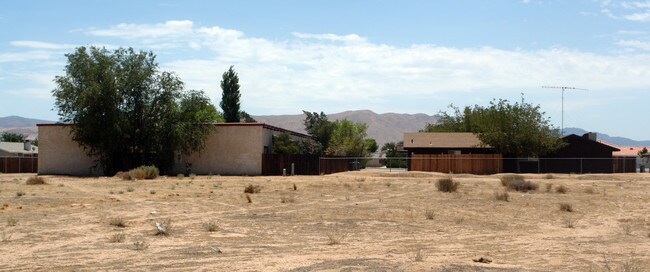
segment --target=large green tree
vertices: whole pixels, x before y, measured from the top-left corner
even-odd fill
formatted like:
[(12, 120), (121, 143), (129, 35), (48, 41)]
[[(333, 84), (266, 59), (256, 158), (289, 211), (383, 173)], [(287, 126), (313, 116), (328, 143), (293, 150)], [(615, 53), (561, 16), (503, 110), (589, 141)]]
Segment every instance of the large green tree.
[(367, 124), (353, 122), (347, 119), (339, 120), (333, 123), (335, 128), (334, 129), (325, 154), (336, 156), (359, 157), (366, 156), (369, 154), (367, 146), (366, 137)]
[(24, 142), (27, 137), (28, 136), (20, 133), (9, 132), (5, 131), (0, 134), (0, 141), (5, 142)]
[(334, 130), (335, 126), (333, 122), (329, 121), (327, 115), (322, 112), (320, 114), (316, 112), (311, 113), (306, 111), (302, 111), (305, 115), (304, 125), (306, 130), (308, 134), (316, 138), (322, 147), (321, 151), (325, 151), (329, 147), (329, 143)]
[(441, 117), (437, 124), (427, 124), (422, 131), (429, 132), (474, 132), (483, 143), (492, 147), (499, 152), (508, 156), (539, 156), (551, 153), (563, 146), (558, 129), (550, 124), (550, 120), (541, 111), (539, 105), (533, 105), (522, 100), (513, 104), (506, 100), (492, 100), (489, 106), (485, 107), (477, 105), (460, 109), (454, 106), (450, 106), (454, 111), (454, 115), (450, 115), (445, 112), (440, 113)]
[(393, 168), (407, 168), (407, 163), (404, 157), (400, 156), (397, 149), (397, 145), (402, 143), (401, 141), (397, 143), (393, 142), (386, 143), (382, 146), (381, 151), (386, 154), (386, 159), (382, 161), (382, 164), (388, 167)]
[(227, 71), (223, 73), (222, 78), (221, 84), (222, 94), (222, 99), (220, 103), (220, 107), (222, 108), (225, 120), (226, 123), (233, 122), (240, 122), (240, 96), (241, 98), (239, 80), (237, 72), (234, 71), (234, 66), (230, 66), (230, 67)]
[(67, 62), (64, 75), (55, 77), (56, 88), (52, 92), (55, 99), (55, 106), (62, 122), (72, 124), (72, 138), (85, 148), (89, 155), (98, 158), (97, 164), (108, 174), (145, 164), (154, 164), (164, 171), (171, 168), (175, 151), (189, 153), (202, 150), (206, 135), (215, 128), (203, 124), (219, 120), (219, 115), (203, 91), (183, 90), (183, 83), (175, 74), (159, 70), (154, 53), (121, 48), (111, 52), (103, 48), (91, 47), (78, 47), (74, 53), (66, 54)]

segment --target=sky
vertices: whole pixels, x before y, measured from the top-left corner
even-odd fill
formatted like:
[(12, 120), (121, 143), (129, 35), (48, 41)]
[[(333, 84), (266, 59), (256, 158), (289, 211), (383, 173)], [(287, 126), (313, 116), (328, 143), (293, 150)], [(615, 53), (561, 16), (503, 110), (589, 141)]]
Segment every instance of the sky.
[(562, 91), (541, 86), (569, 86), (587, 90), (566, 90), (564, 94), (564, 125), (640, 140), (650, 140), (650, 127), (647, 123), (647, 103), (650, 99), (650, 0), (636, 1), (589, 0), (363, 1), (359, 0), (261, 1), (101, 1), (83, 0), (52, 1), (2, 0), (0, 4), (0, 117), (12, 115), (49, 120), (59, 120), (51, 93), (56, 87), (54, 77), (65, 74), (66, 56), (80, 46), (98, 46), (113, 50), (123, 46), (153, 52), (162, 71), (174, 72), (183, 80), (187, 89), (203, 90), (217, 106), (221, 97), (220, 80), (223, 73), (233, 64), (240, 77), (242, 109), (253, 115), (301, 114), (303, 110), (329, 113), (366, 109), (379, 113), (423, 113), (432, 115), (455, 106), (488, 105), (492, 99), (522, 100), (539, 106), (558, 129), (562, 121)]

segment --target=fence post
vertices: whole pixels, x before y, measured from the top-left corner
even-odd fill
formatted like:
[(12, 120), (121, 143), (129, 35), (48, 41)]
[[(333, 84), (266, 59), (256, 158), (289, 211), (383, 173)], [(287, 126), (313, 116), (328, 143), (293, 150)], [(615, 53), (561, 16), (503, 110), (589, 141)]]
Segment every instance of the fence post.
[(584, 173), (583, 172), (583, 158), (580, 158), (580, 174)]

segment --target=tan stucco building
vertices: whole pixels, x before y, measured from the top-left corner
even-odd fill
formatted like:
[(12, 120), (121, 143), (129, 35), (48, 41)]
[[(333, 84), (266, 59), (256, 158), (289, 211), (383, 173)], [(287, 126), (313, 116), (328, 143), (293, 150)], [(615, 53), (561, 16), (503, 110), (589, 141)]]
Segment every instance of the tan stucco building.
[[(216, 132), (209, 135), (205, 142), (205, 149), (199, 153), (189, 155), (175, 154), (173, 172), (180, 173), (185, 172), (186, 163), (191, 163), (191, 172), (197, 174), (246, 175), (262, 175), (262, 154), (270, 153), (272, 149), (273, 136), (282, 133), (289, 133), (294, 139), (313, 140), (310, 136), (262, 123), (224, 123), (222, 124), (214, 124), (217, 128)], [(96, 167), (95, 158), (88, 157), (83, 148), (71, 139), (70, 130), (71, 126), (64, 124), (38, 124), (39, 140), (39, 161), (38, 174), (76, 175), (101, 175), (101, 168)]]

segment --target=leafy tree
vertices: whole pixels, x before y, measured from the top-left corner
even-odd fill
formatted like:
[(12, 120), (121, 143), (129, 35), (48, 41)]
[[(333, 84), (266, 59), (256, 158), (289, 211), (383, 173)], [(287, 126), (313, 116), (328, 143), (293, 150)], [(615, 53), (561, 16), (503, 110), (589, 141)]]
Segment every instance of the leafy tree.
[(20, 133), (9, 132), (5, 131), (0, 134), (0, 141), (5, 142), (24, 142), (27, 137), (28, 136)]
[(89, 156), (97, 157), (99, 166), (108, 174), (126, 170), (145, 164), (154, 164), (162, 170), (169, 169), (172, 165), (175, 150), (185, 153), (200, 151), (203, 147), (205, 138), (215, 127), (203, 124), (219, 120), (219, 115), (203, 91), (183, 91), (183, 82), (173, 73), (160, 71), (153, 53), (120, 48), (112, 52), (103, 48), (91, 47), (78, 47), (75, 52), (66, 55), (67, 63), (64, 75), (55, 77), (56, 88), (52, 92), (55, 99), (55, 106), (62, 122), (73, 124), (72, 129), (72, 138), (84, 147)]
[(337, 120), (334, 124), (334, 129), (327, 149), (325, 154), (337, 156), (359, 157), (368, 155), (368, 151), (366, 147), (366, 135), (367, 125), (363, 123), (356, 123), (344, 118), (343, 120)]
[(305, 129), (308, 134), (316, 138), (322, 147), (322, 151), (327, 150), (330, 140), (335, 128), (335, 124), (328, 120), (327, 115), (322, 112), (319, 114), (316, 112), (311, 113), (306, 111), (302, 111), (306, 116), (304, 121)]
[(648, 154), (648, 150), (645, 146), (643, 149), (638, 152), (638, 156), (643, 156)]
[(387, 159), (383, 161), (383, 165), (393, 168), (403, 168), (407, 167), (407, 164), (405, 159), (398, 154), (397, 145), (402, 143), (401, 141), (397, 143), (393, 142), (390, 142), (386, 143), (382, 146), (381, 151), (385, 153)]
[(365, 138), (365, 145), (367, 149), (368, 153), (375, 153), (379, 148), (379, 147), (375, 139), (371, 138), (367, 138), (366, 140)]
[(257, 121), (251, 116), (246, 112), (244, 111), (240, 111), (239, 118), (240, 121), (247, 123), (256, 123)]
[(225, 122), (229, 123), (232, 122), (240, 122), (240, 99), (241, 95), (238, 75), (234, 70), (234, 66), (230, 66), (230, 67), (227, 71), (223, 73), (222, 78), (221, 84), (222, 94), (222, 101), (220, 102), (220, 106), (224, 113)]
[(524, 102), (511, 104), (506, 100), (492, 100), (487, 108), (476, 105), (472, 107), (466, 107), (462, 110), (454, 106), (450, 106), (454, 111), (454, 117), (444, 112), (441, 113), (441, 118), (439, 124), (427, 124), (422, 131), (429, 132), (473, 132), (485, 144), (490, 146), (505, 155), (512, 156), (538, 156), (551, 153), (560, 148), (564, 145), (560, 137), (558, 129), (552, 126), (549, 119), (544, 116), (544, 112), (540, 112), (540, 107)]
[(292, 139), (288, 133), (282, 133), (273, 138), (273, 152), (277, 154), (297, 154), (301, 153), (301, 147), (298, 141)]

